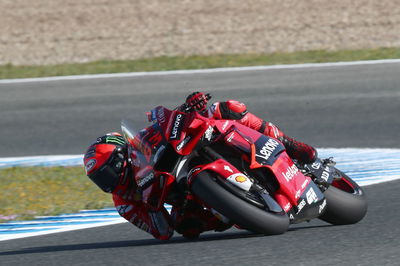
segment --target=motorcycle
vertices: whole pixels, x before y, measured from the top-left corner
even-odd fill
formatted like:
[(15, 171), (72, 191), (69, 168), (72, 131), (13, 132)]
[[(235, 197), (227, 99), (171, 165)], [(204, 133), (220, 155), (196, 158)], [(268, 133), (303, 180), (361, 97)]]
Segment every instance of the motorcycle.
[(130, 144), (131, 162), (136, 169), (136, 182), (142, 194), (142, 200), (151, 210), (160, 211), (166, 203), (172, 205), (189, 193), (192, 199), (223, 221), (253, 232), (270, 235), (285, 233), (288, 229), (289, 225), (318, 218), (335, 225), (353, 224), (359, 222), (367, 213), (367, 203), (363, 189), (344, 173), (337, 169), (332, 159), (318, 159), (310, 164), (302, 164), (290, 158), (286, 152), (284, 145), (278, 140), (264, 135), (233, 120), (216, 120), (207, 118), (194, 111), (192, 106), (188, 106), (182, 111), (177, 109), (172, 110), (159, 106), (148, 112), (149, 120), (154, 124), (136, 133), (129, 120), (123, 120), (121, 126), (123, 134)]

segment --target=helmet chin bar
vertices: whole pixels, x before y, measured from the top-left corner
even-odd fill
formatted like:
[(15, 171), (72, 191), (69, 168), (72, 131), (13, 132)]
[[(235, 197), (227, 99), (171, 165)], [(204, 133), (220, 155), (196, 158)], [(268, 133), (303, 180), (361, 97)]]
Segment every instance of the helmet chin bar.
[(126, 160), (123, 147), (117, 147), (113, 152), (109, 159), (106, 163), (88, 177), (101, 189), (107, 193), (111, 193), (115, 189), (119, 182), (120, 177), (125, 167), (126, 170), (127, 163), (125, 165)]

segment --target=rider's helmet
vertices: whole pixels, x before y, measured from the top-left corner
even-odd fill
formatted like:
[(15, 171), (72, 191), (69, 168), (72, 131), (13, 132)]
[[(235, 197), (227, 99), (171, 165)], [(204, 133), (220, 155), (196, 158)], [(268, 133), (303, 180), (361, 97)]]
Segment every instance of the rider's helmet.
[(87, 176), (100, 188), (105, 192), (111, 193), (119, 183), (120, 177), (124, 174), (127, 167), (127, 144), (123, 136), (118, 133), (109, 133), (104, 136), (98, 138), (95, 143), (88, 148), (84, 156), (84, 163)]
[(186, 102), (185, 100), (187, 106), (193, 106), (194, 110), (198, 112), (202, 113), (206, 110), (207, 106), (207, 103), (210, 96), (203, 93), (204, 92), (197, 92), (199, 91), (191, 93), (188, 97), (187, 95)]

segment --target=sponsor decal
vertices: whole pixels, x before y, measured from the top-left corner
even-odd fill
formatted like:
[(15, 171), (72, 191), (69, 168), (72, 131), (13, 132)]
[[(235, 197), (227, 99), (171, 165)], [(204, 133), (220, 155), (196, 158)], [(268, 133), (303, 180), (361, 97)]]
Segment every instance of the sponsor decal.
[(183, 147), (185, 144), (185, 142), (183, 141), (177, 145), (177, 150), (180, 151)]
[(233, 174), (227, 178), (227, 180), (236, 186), (244, 190), (248, 191), (252, 185), (253, 183), (245, 176), (241, 173), (235, 173), (237, 174)]
[(291, 205), (289, 201), (284, 207), (284, 211), (286, 212), (290, 209)]
[(306, 203), (304, 199), (302, 199), (302, 200), (297, 207), (298, 210), (296, 214), (297, 214), (303, 209), (306, 204)]
[(318, 170), (321, 166), (322, 165), (318, 162), (314, 162), (311, 166), (312, 168)]
[(235, 179), (237, 182), (242, 183), (246, 182), (248, 180), (245, 176), (239, 175), (240, 176), (236, 176)]
[(228, 171), (229, 172), (234, 173), (232, 169), (227, 165), (224, 165), (224, 170)]
[(291, 182), (289, 181), (292, 180), (295, 175), (299, 172), (299, 170), (296, 166), (296, 165), (293, 164), (292, 166), (288, 167), (287, 171), (284, 173), (283, 171), (282, 174), (285, 178), (287, 182)]
[(232, 132), (231, 134), (227, 139), (228, 142), (231, 142), (234, 137), (235, 132)]
[(228, 125), (229, 123), (228, 119), (223, 125), (222, 127), (222, 131), (224, 131)]
[(139, 183), (138, 181), (138, 186), (142, 188), (147, 187), (154, 181), (154, 173), (152, 172), (151, 171), (148, 175), (140, 179)]
[(164, 123), (166, 121), (165, 117), (164, 108), (159, 108), (157, 111), (157, 116), (158, 120), (160, 123)]
[(189, 173), (189, 175), (193, 174), (193, 173), (198, 171), (202, 168), (198, 167), (197, 168), (193, 168)]
[(268, 122), (269, 127), (273, 129), (274, 137), (277, 138), (280, 136), (280, 133), (277, 127), (273, 124), (269, 122), (269, 124)]
[(190, 141), (191, 137), (189, 136), (188, 135), (185, 139), (178, 144), (176, 149), (178, 150), (176, 151), (179, 151)]
[(156, 110), (155, 109), (151, 110), (151, 112), (150, 117), (151, 121), (155, 121), (157, 118), (156, 114)]
[(326, 199), (324, 199), (324, 200), (320, 206), (319, 207), (319, 213), (321, 214), (324, 209), (326, 205)]
[(326, 166), (324, 169), (324, 170), (321, 175), (321, 178), (327, 182), (329, 178), (330, 175), (329, 170), (330, 170), (329, 166)]
[(181, 128), (183, 124), (183, 115), (181, 114), (177, 114), (174, 119), (174, 120), (170, 135), (170, 140), (173, 140), (180, 139), (181, 133)]
[(118, 136), (107, 136), (105, 140), (105, 143), (109, 143), (121, 145), (125, 145), (126, 143), (124, 139), (122, 138), (124, 137)]
[(309, 181), (309, 179), (306, 179), (301, 186), (302, 189), (304, 189), (307, 185)]
[(295, 195), (295, 199), (298, 199), (299, 198), (301, 194), (301, 190), (297, 190)]
[(218, 103), (215, 103), (213, 104), (208, 108), (207, 115), (208, 118), (212, 118), (213, 117), (217, 107)]
[(198, 167), (196, 168), (194, 168), (189, 171), (188, 176), (194, 175), (192, 174), (200, 170), (202, 168)]
[(293, 214), (290, 214), (289, 217), (290, 220), (294, 220), (294, 218)]
[(97, 162), (96, 159), (92, 159), (88, 161), (85, 166), (86, 174), (92, 170), (95, 166)]
[(311, 204), (317, 201), (318, 199), (318, 198), (313, 188), (312, 187), (307, 191), (306, 196), (308, 205), (309, 204)]
[(270, 138), (259, 151), (260, 152), (256, 154), (256, 157), (259, 157), (265, 160), (268, 160), (271, 155), (274, 151), (279, 145), (279, 143), (273, 139), (271, 138)]
[(205, 133), (204, 134), (204, 138), (208, 140), (209, 141), (211, 141), (213, 131), (213, 127), (209, 126)]
[(210, 109), (209, 109), (212, 114), (214, 114), (215, 110), (216, 111), (218, 103), (215, 103), (211, 105)]
[(89, 148), (86, 153), (84, 157), (84, 159), (87, 159), (95, 156), (96, 150), (96, 146), (93, 146)]

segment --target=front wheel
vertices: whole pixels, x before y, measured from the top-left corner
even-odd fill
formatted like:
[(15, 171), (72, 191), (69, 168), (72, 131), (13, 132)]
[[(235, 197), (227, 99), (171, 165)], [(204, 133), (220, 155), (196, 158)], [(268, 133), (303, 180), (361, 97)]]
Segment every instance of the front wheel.
[(192, 183), (191, 188), (195, 195), (207, 204), (242, 228), (249, 230), (256, 233), (260, 233), (270, 235), (281, 234), (287, 231), (289, 226), (289, 219), (286, 213), (271, 213), (247, 202), (231, 193), (222, 187), (216, 180), (215, 175), (217, 174), (205, 171), (198, 174)]
[(332, 224), (337, 225), (353, 224), (358, 222), (366, 216), (367, 208), (367, 201), (364, 192), (361, 187), (352, 180), (352, 179), (342, 172), (336, 169), (338, 177), (334, 179), (330, 187), (324, 192), (327, 202), (327, 207), (325, 212), (318, 218)]

